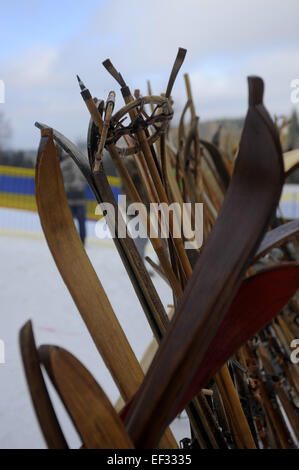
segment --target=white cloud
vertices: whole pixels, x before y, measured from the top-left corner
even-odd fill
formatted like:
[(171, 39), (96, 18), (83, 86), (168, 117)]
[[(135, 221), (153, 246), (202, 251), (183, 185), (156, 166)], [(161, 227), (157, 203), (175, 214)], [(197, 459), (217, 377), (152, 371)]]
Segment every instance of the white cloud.
[(50, 48), (43, 48), (37, 45), (21, 56), (15, 57), (9, 61), (7, 69), (3, 71), (6, 75), (10, 85), (16, 88), (32, 88), (48, 81), (51, 71), (55, 66), (55, 60), (57, 59), (58, 51)]
[[(38, 135), (33, 126), (34, 120), (40, 120), (55, 126), (72, 139), (85, 137), (87, 128), (88, 116), (80, 96), (75, 74), (80, 74), (94, 94), (102, 98), (106, 97), (110, 89), (114, 88), (119, 95), (118, 86), (102, 67), (100, 62), (109, 57), (132, 87), (137, 87), (146, 93), (146, 79), (151, 79), (153, 89), (157, 94), (165, 89), (174, 58), (179, 46), (186, 47), (189, 51), (173, 93), (179, 109), (185, 100), (183, 72), (190, 72), (195, 99), (202, 119), (224, 116), (245, 115), (247, 103), (246, 75), (259, 74), (266, 80), (266, 100), (271, 112), (287, 112), (291, 109), (290, 96), (290, 80), (299, 77), (299, 48), (297, 44), (297, 24), (299, 5), (298, 0), (241, 0), (199, 0), (161, 0), (127, 1), (117, 0), (105, 3), (94, 12), (88, 24), (82, 25), (82, 30), (59, 46), (46, 43), (46, 38), (32, 48), (2, 64), (1, 73), (6, 85), (6, 103), (2, 109), (10, 119), (14, 132), (13, 146), (18, 147), (32, 147), (37, 145)], [(117, 106), (122, 106), (122, 101), (118, 97)]]

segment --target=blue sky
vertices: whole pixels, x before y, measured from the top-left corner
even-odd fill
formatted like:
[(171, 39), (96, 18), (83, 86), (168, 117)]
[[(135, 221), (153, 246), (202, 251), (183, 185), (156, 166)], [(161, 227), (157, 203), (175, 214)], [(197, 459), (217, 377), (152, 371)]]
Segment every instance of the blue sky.
[[(139, 88), (146, 94), (146, 80), (150, 78), (155, 94), (164, 91), (175, 55), (179, 46), (188, 48), (186, 60), (173, 92), (177, 113), (181, 109), (186, 99), (182, 75), (185, 71), (190, 73), (197, 111), (202, 120), (228, 116), (244, 116), (247, 104), (246, 75), (259, 73), (266, 81), (266, 103), (271, 113), (289, 113), (292, 107), (290, 100), (290, 81), (299, 77), (299, 49), (298, 36), (299, 4), (298, 0), (209, 0), (124, 0), (46, 1), (29, 0), (25, 1), (1, 1), (0, 47), (0, 79), (4, 80), (6, 87), (6, 103), (0, 105), (0, 111), (9, 119), (13, 132), (10, 140), (7, 144), (15, 148), (36, 148), (40, 136), (33, 125), (37, 119), (58, 129), (73, 140), (84, 139), (86, 135), (88, 116), (78, 91), (75, 74), (80, 74), (95, 96), (105, 98), (112, 88), (119, 94), (117, 86), (100, 64), (109, 56), (133, 88)], [(116, 106), (123, 105), (119, 97)]]
[(92, 15), (93, 10), (97, 9), (102, 2), (93, 0), (86, 0), (82, 3), (70, 0), (55, 1), (47, 1), (33, 0), (19, 1), (14, 0), (7, 2), (1, 1), (1, 25), (0, 34), (1, 44), (6, 46), (0, 48), (0, 61), (12, 55), (20, 53), (38, 42), (50, 45), (58, 45), (80, 30), (84, 24)]

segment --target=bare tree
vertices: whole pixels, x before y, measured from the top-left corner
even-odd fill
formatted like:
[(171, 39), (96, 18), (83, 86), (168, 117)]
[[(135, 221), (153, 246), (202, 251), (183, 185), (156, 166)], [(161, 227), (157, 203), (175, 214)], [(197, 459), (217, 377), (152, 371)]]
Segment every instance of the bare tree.
[(0, 152), (4, 148), (9, 138), (11, 137), (12, 131), (9, 121), (7, 120), (2, 112), (0, 112)]
[(289, 135), (289, 140), (288, 138), (289, 144), (289, 150), (292, 150), (297, 148), (299, 144), (299, 131), (298, 118), (297, 114), (296, 109), (294, 109), (291, 115), (289, 122), (289, 129), (288, 127)]

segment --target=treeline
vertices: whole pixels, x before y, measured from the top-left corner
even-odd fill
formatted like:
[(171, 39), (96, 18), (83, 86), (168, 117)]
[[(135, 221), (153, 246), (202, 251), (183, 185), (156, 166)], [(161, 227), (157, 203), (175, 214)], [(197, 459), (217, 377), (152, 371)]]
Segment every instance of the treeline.
[(34, 168), (35, 163), (35, 159), (34, 154), (37, 152), (29, 151), (24, 151), (20, 150), (16, 151), (10, 150), (0, 150), (0, 165), (7, 166), (11, 166), (27, 168)]
[[(237, 145), (241, 134), (244, 123), (244, 119), (218, 119), (199, 123), (199, 131), (200, 137), (206, 140), (212, 141), (216, 138), (217, 142), (217, 146), (229, 156), (233, 157)], [(21, 150), (6, 150), (2, 149), (0, 144), (0, 165), (5, 165), (28, 168), (35, 168), (36, 150), (25, 151)], [(285, 119), (286, 126), (283, 132), (282, 138), (283, 150), (286, 151), (299, 148), (299, 124), (296, 110), (293, 110), (291, 116)], [(84, 151), (86, 151), (86, 143), (81, 141), (76, 144)], [(174, 138), (177, 138), (177, 129), (173, 128), (171, 132)], [(292, 178), (299, 182), (299, 173), (295, 172)]]

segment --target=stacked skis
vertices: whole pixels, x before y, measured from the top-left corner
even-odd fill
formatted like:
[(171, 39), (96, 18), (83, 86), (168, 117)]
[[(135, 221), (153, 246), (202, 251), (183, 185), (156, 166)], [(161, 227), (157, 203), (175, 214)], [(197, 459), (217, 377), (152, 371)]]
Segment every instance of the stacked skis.
[[(123, 77), (108, 59), (103, 64), (120, 86), (125, 106), (114, 113), (115, 91), (110, 92), (105, 102), (95, 99), (78, 76), (81, 94), (91, 117), (88, 135), (88, 161), (79, 149), (59, 132), (41, 123), (35, 123), (42, 130), (36, 168), (36, 196), (40, 220), (52, 255), (96, 346), (119, 389), (122, 404), (114, 408), (94, 378), (76, 358), (62, 348), (46, 345), (37, 348), (30, 321), (20, 331), (21, 350), (30, 393), (41, 428), (49, 448), (67, 448), (68, 444), (56, 416), (41, 371), (43, 366), (66, 408), (86, 448), (174, 448), (178, 446), (168, 426), (181, 410), (186, 409), (190, 422), (192, 439), (183, 441), (189, 448), (291, 448), (299, 445), (299, 368), (292, 359), (294, 339), (299, 337), (299, 308), (295, 294), (299, 284), (299, 266), (296, 260), (296, 236), (299, 230), (299, 221), (286, 222), (276, 216), (285, 177), (299, 164), (291, 155), (283, 156), (278, 131), (263, 104), (264, 81), (257, 77), (249, 77), (249, 105), (234, 170), (217, 146), (199, 139), (197, 116), (188, 75), (185, 75), (187, 101), (179, 121), (176, 139), (171, 139), (169, 128), (173, 114), (172, 89), (187, 50), (179, 49), (166, 89), (161, 95), (152, 95), (149, 83), (147, 96), (141, 96), (137, 89), (133, 95)], [(146, 370), (139, 364), (77, 234), (67, 202), (60, 169), (57, 145), (63, 148), (81, 170), (99, 204), (108, 204), (113, 210), (103, 210), (106, 221), (114, 235), (114, 241), (153, 333), (154, 339), (146, 358)], [(112, 192), (103, 165), (103, 151), (107, 149), (122, 179), (127, 196), (139, 211), (138, 215), (159, 261), (148, 260), (153, 268), (172, 287), (174, 310), (168, 314), (159, 297)], [(166, 224), (163, 212), (157, 211), (155, 223), (148, 205), (164, 207), (175, 206)], [(194, 228), (192, 240), (183, 229), (179, 214)], [(200, 228), (196, 224), (198, 203), (203, 203), (203, 216)]]

